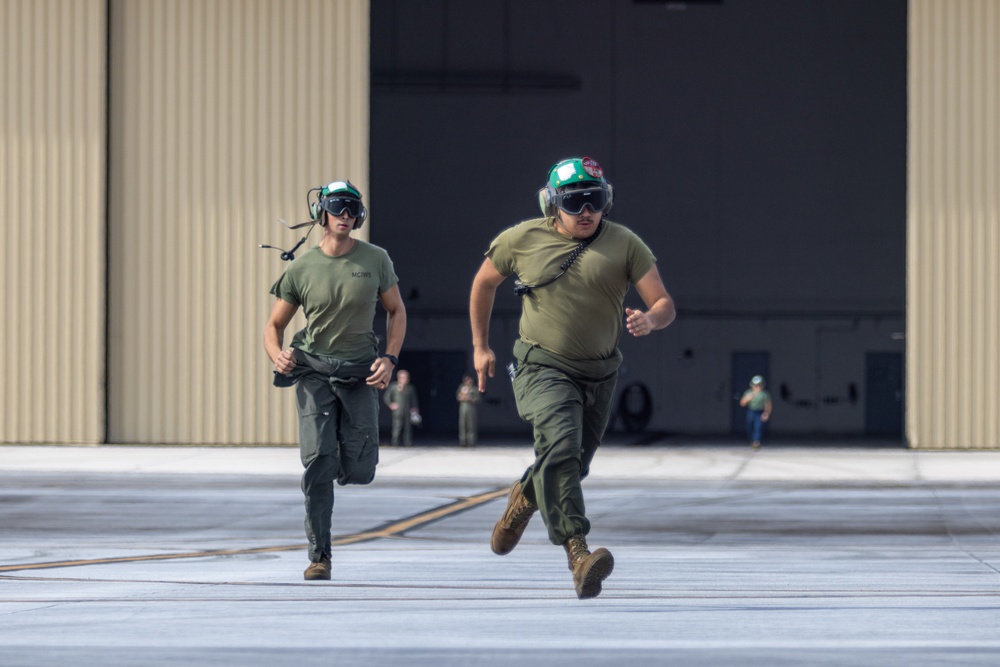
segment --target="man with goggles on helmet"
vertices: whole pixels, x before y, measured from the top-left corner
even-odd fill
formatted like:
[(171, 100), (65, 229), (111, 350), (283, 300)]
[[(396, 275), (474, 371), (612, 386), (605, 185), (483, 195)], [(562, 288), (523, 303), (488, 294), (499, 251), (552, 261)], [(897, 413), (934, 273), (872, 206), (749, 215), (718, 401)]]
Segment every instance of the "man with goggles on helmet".
[[(494, 377), (496, 358), (489, 345), (489, 325), (496, 289), (509, 275), (516, 274), (515, 290), (523, 300), (518, 339), (513, 350), (516, 361), (510, 368), (519, 415), (533, 426), (536, 460), (511, 487), (505, 512), (494, 527), (490, 548), (500, 556), (513, 551), (533, 514), (539, 510), (552, 543), (564, 546), (579, 599), (597, 597), (615, 562), (610, 552), (602, 547), (590, 553), (585, 537), (592, 526), (586, 517), (581, 485), (608, 424), (621, 356), (616, 344), (624, 330), (637, 337), (668, 326), (675, 318), (675, 307), (660, 278), (652, 252), (632, 231), (603, 217), (612, 206), (613, 190), (596, 160), (585, 157), (564, 159), (550, 169), (545, 187), (538, 194), (543, 216), (508, 228), (493, 240), (472, 285), (470, 307), (475, 363), (480, 391), (485, 391), (488, 377)], [(625, 295), (633, 285), (648, 310), (624, 308)]]
[[(296, 386), (301, 460), (305, 469), (301, 485), (305, 498), (309, 564), (304, 574), (305, 580), (331, 579), (331, 535), (335, 480), (340, 484), (368, 484), (373, 480), (378, 459), (379, 432), (378, 427), (379, 393), (390, 381), (405, 336), (406, 314), (392, 262), (385, 250), (349, 235), (362, 225), (367, 216), (359, 191), (347, 181), (336, 181), (318, 190), (318, 201), (310, 206), (311, 217), (323, 227), (323, 237), (318, 244), (293, 261), (270, 290), (276, 299), (264, 333), (264, 347), (273, 364), (275, 386)], [(373, 329), (377, 300), (387, 311), (385, 354), (378, 353), (378, 339)], [(305, 314), (306, 326), (292, 337), (289, 347), (283, 348), (285, 330), (300, 306)]]

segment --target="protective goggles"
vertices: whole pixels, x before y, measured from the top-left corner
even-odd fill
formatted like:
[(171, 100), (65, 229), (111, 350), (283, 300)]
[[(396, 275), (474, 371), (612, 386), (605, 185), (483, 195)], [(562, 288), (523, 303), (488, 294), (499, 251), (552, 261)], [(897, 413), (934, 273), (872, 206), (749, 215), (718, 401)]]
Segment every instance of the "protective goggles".
[(554, 205), (569, 214), (577, 215), (583, 212), (585, 206), (589, 206), (593, 212), (601, 212), (606, 208), (609, 200), (608, 191), (603, 188), (572, 190), (561, 193), (557, 193), (554, 199)]
[(349, 217), (354, 218), (359, 218), (364, 208), (362, 202), (358, 199), (354, 197), (344, 196), (331, 196), (323, 199), (320, 203), (321, 209), (336, 217), (346, 211)]

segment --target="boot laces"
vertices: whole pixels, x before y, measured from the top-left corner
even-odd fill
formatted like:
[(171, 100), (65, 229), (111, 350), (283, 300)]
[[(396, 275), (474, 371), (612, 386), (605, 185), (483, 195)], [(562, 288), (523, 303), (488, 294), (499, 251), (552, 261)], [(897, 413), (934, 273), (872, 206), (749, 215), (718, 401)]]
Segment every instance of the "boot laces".
[(569, 538), (569, 545), (570, 559), (574, 565), (586, 559), (590, 554), (587, 543), (581, 536)]
[(518, 500), (516, 505), (510, 513), (508, 521), (506, 523), (509, 529), (517, 527), (529, 519), (536, 509), (527, 499), (521, 496)]

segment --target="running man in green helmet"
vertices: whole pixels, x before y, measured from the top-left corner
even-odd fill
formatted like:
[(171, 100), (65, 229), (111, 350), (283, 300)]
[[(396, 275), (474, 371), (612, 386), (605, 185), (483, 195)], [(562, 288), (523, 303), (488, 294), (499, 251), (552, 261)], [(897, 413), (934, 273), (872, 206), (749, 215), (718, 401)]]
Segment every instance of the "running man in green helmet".
[[(318, 195), (310, 208), (310, 217), (324, 229), (320, 243), (292, 261), (270, 290), (276, 298), (264, 332), (264, 347), (274, 367), (273, 385), (283, 387), (295, 385), (299, 426), (300, 456), (304, 469), (301, 485), (305, 500), (309, 564), (303, 575), (306, 580), (331, 580), (331, 536), (334, 484), (368, 484), (373, 480), (378, 459), (378, 393), (388, 385), (404, 340), (407, 319), (392, 261), (384, 249), (350, 236), (368, 217), (359, 190), (347, 181), (337, 181), (309, 191)], [(382, 354), (373, 328), (377, 301), (386, 310), (386, 342)], [(293, 335), (290, 346), (284, 347), (284, 332), (299, 308), (305, 313), (306, 327)]]
[[(554, 164), (538, 197), (543, 216), (509, 227), (493, 240), (472, 285), (469, 307), (479, 391), (486, 391), (487, 378), (495, 376), (496, 357), (489, 344), (489, 326), (496, 290), (508, 276), (516, 274), (515, 290), (522, 298), (519, 337), (514, 346), (513, 387), (519, 415), (533, 426), (535, 461), (511, 487), (506, 510), (494, 528), (490, 545), (495, 554), (506, 555), (515, 548), (532, 515), (539, 510), (553, 544), (564, 545), (578, 598), (596, 598), (615, 563), (610, 551), (601, 547), (590, 553), (586, 538), (591, 526), (586, 516), (581, 481), (586, 476), (609, 421), (621, 355), (617, 345), (624, 330), (639, 337), (668, 326), (675, 319), (675, 306), (661, 279), (652, 253), (639, 237), (625, 227), (604, 218), (613, 204), (613, 189), (598, 162), (588, 157), (573, 157)], [(633, 285), (647, 310), (624, 308), (624, 300)]]

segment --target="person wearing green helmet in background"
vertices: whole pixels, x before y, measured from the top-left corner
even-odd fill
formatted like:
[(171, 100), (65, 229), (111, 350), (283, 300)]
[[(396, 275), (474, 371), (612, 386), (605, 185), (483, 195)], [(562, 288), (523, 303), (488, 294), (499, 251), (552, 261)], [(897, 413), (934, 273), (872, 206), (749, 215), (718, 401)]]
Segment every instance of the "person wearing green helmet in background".
[[(378, 459), (379, 432), (378, 428), (379, 392), (389, 384), (406, 333), (406, 313), (390, 257), (384, 249), (352, 237), (351, 232), (363, 224), (368, 215), (359, 190), (347, 181), (337, 181), (309, 191), (319, 195), (310, 207), (310, 217), (324, 229), (320, 243), (292, 261), (270, 290), (276, 299), (264, 333), (264, 347), (274, 367), (273, 383), (280, 387), (295, 385), (299, 423), (300, 457), (305, 470), (301, 482), (305, 502), (309, 565), (303, 574), (306, 580), (331, 580), (331, 537), (334, 484), (368, 484), (373, 480)], [(379, 354), (379, 341), (373, 329), (377, 301), (386, 310), (386, 340), (384, 353)], [(285, 329), (301, 306), (307, 325), (294, 335), (288, 348), (283, 349)]]
[[(599, 164), (590, 157), (575, 157), (559, 161), (549, 171), (545, 187), (537, 194), (544, 217), (525, 221), (505, 230), (491, 242), (471, 287), (470, 314), (478, 389), (485, 393), (487, 378), (495, 376), (496, 357), (489, 344), (489, 324), (497, 288), (507, 277), (516, 273), (515, 291), (521, 298), (520, 332), (513, 351), (516, 362), (509, 367), (519, 415), (533, 426), (535, 459), (509, 492), (507, 506), (491, 536), (491, 549), (499, 556), (514, 550), (533, 514), (539, 510), (552, 543), (565, 548), (577, 596), (581, 599), (597, 597), (614, 566), (614, 558), (605, 547), (590, 551), (585, 538), (592, 526), (586, 516), (581, 481), (586, 477), (609, 420), (621, 356), (617, 344), (624, 330), (639, 337), (668, 326), (675, 319), (675, 305), (664, 286), (651, 251), (634, 232), (605, 218), (613, 202), (613, 189)], [(647, 311), (623, 307), (626, 295), (633, 284)]]
[(769, 421), (773, 406), (770, 394), (765, 389), (764, 377), (757, 375), (751, 379), (749, 386), (740, 399), (739, 404), (747, 408), (747, 431), (751, 444), (752, 449), (756, 451), (760, 448), (763, 432), (763, 424)]

